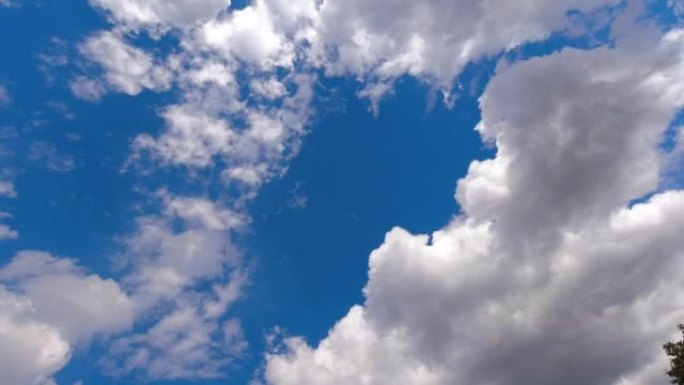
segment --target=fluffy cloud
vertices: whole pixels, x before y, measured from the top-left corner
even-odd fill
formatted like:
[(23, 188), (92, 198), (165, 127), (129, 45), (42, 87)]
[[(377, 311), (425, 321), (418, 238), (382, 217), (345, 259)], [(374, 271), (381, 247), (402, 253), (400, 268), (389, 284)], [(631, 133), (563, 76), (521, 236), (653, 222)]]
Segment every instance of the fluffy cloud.
[(14, 239), (18, 238), (19, 233), (8, 226), (9, 225), (0, 224), (0, 240), (10, 239)]
[[(117, 27), (111, 31), (94, 34), (80, 45), (80, 53), (102, 70), (102, 79), (87, 74), (75, 77), (70, 85), (73, 93), (84, 99), (95, 101), (110, 90), (134, 95), (146, 89), (162, 93), (172, 88), (179, 93), (176, 101), (158, 109), (166, 127), (158, 134), (140, 133), (133, 141), (133, 152), (129, 164), (133, 169), (146, 168), (150, 164), (185, 171), (191, 177), (199, 170), (218, 168), (223, 181), (237, 189), (229, 201), (221, 203), (199, 198), (180, 198), (166, 189), (160, 194), (161, 212), (137, 218), (137, 231), (125, 240), (128, 273), (121, 281), (130, 293), (139, 323), (136, 332), (119, 337), (101, 363), (114, 375), (137, 373), (149, 379), (189, 379), (218, 377), (241, 355), (246, 346), (238, 320), (226, 320), (226, 313), (247, 282), (240, 257), (232, 242), (233, 232), (244, 226), (243, 202), (253, 196), (258, 186), (284, 170), (287, 160), (296, 153), (308, 118), (314, 77), (297, 66), (304, 38), (298, 31), (307, 24), (305, 15), (312, 8), (299, 6), (292, 10), (284, 4), (254, 3), (243, 10), (224, 13), (208, 3), (177, 3), (178, 8), (203, 6), (205, 14), (189, 12), (186, 19), (180, 20), (166, 13), (167, 3), (143, 1), (92, 1), (96, 5), (108, 10)], [(130, 30), (144, 28), (153, 33), (163, 33), (174, 27), (180, 45), (168, 56), (160, 57), (156, 51), (133, 47)], [(276, 6), (289, 11), (277, 16), (273, 10)]]
[(7, 181), (1, 181), (0, 179), (0, 196), (5, 197), (11, 198), (15, 198), (17, 194), (13, 182)]
[(10, 385), (46, 385), (51, 383), (50, 377), (65, 365), (69, 358), (71, 351), (69, 343), (60, 335), (59, 331), (50, 325), (36, 320), (33, 314), (35, 310), (29, 301), (8, 291), (4, 288), (0, 288), (0, 340), (0, 370), (3, 374), (3, 381)]
[(242, 356), (247, 346), (239, 320), (232, 319), (224, 320), (219, 319), (239, 296), (243, 282), (240, 276), (232, 276), (229, 284), (221, 287), (215, 285), (213, 294), (203, 294), (184, 295), (176, 302), (171, 310), (144, 332), (126, 336), (115, 341), (110, 347), (110, 351), (117, 361), (116, 366), (105, 360), (105, 365), (113, 375), (141, 372), (146, 378), (174, 380), (185, 379), (206, 379), (222, 377), (227, 367), (234, 363), (235, 359)]
[(191, 379), (219, 377), (243, 352), (246, 346), (239, 321), (225, 318), (225, 314), (233, 303), (239, 299), (247, 278), (242, 271), (240, 255), (231, 242), (231, 232), (240, 229), (246, 222), (242, 216), (207, 199), (178, 197), (162, 190), (158, 195), (162, 202), (161, 214), (139, 218), (137, 231), (125, 240), (131, 270), (122, 280), (131, 296), (139, 323), (135, 331), (117, 338), (110, 346), (108, 355), (100, 361), (110, 374), (123, 376), (132, 373), (139, 373), (147, 379)]
[(677, 229), (684, 227), (684, 191), (664, 191), (639, 204), (629, 204), (657, 188), (662, 168), (657, 144), (678, 109), (684, 106), (684, 31), (672, 31), (657, 44), (627, 45), (623, 48), (586, 51), (567, 50), (551, 56), (500, 67), (481, 100), (482, 118), (478, 131), (498, 148), (496, 158), (472, 164), (467, 176), (459, 182), (456, 196), (464, 212), (443, 229), (429, 235), (413, 235), (399, 228), (388, 233), (383, 245), (371, 254), (365, 305), (353, 307), (315, 349), (299, 338), (285, 339), (286, 351), (267, 355), (266, 380), (274, 385), (301, 384), (550, 384), (648, 384), (664, 381), (660, 345), (684, 315), (684, 282), (680, 273), (684, 267), (684, 243)]
[(156, 194), (161, 203), (160, 215), (139, 217), (137, 231), (124, 240), (127, 252), (121, 283), (94, 275), (87, 275), (73, 260), (57, 258), (45, 252), (21, 251), (0, 272), (0, 357), (4, 358), (0, 370), (9, 385), (52, 385), (50, 377), (68, 363), (74, 348), (87, 343), (95, 336), (110, 336), (107, 353), (100, 361), (100, 365), (116, 376), (139, 372), (148, 379), (214, 378), (221, 375), (247, 348), (239, 321), (225, 317), (226, 312), (240, 296), (248, 278), (241, 270), (240, 255), (231, 243), (231, 232), (245, 226), (245, 217), (205, 199), (178, 197), (164, 190)]
[[(411, 1), (401, 1), (325, 0), (320, 7), (320, 12), (315, 23), (316, 33), (311, 52), (314, 60), (333, 74), (350, 73), (373, 82), (387, 82), (406, 74), (432, 80), (449, 91), (453, 80), (468, 62), (518, 45), (527, 41), (544, 39), (553, 31), (570, 26), (566, 14), (571, 10), (588, 12), (619, 2), (606, 0), (560, 1), (556, 0), (530, 1), (491, 0), (485, 1), (472, 0), (454, 1), (447, 0)], [(373, 96), (377, 100), (383, 93)]]
[(256, 4), (234, 12), (226, 17), (210, 21), (203, 26), (199, 33), (199, 41), (224, 55), (232, 56), (244, 61), (258, 65), (291, 65), (294, 55), (292, 44), (282, 32), (275, 29), (274, 23), (268, 9), (263, 2), (257, 2)]
[(128, 329), (133, 323), (133, 307), (131, 301), (116, 282), (93, 275), (86, 275), (72, 260), (56, 258), (46, 252), (22, 251), (15, 256), (10, 263), (0, 270), (0, 354), (0, 370), (3, 374), (3, 381), (9, 385), (44, 385), (52, 383), (50, 377), (68, 362), (75, 345), (86, 343), (95, 335), (106, 335)]
[(98, 102), (106, 92), (106, 87), (99, 81), (83, 76), (77, 76), (69, 82), (69, 87), (72, 92), (77, 98), (92, 102)]
[[(181, 89), (181, 99), (160, 110), (168, 128), (159, 135), (141, 134), (134, 142), (135, 160), (147, 152), (166, 165), (182, 166), (193, 169), (225, 164), (224, 176), (227, 181), (239, 182), (253, 189), (283, 169), (284, 162), (296, 151), (310, 113), (312, 76), (306, 74), (312, 68), (324, 68), (330, 74), (352, 74), (368, 82), (359, 95), (370, 98), (376, 111), (381, 97), (392, 90), (391, 82), (399, 76), (409, 74), (450, 89), (451, 82), (468, 62), (532, 40), (543, 39), (553, 31), (569, 26), (568, 10), (590, 12), (616, 2), (605, 0), (518, 2), (486, 1), (369, 2), (357, 1), (350, 2), (301, 0), (290, 2), (278, 0), (258, 0), (240, 10), (218, 12), (219, 4), (179, 2), (169, 4), (146, 0), (98, 0), (91, 4), (108, 10), (120, 27), (132, 23), (178, 25), (171, 17), (162, 17), (167, 6), (179, 12), (187, 8), (204, 8), (206, 15), (199, 17), (195, 11), (184, 11), (193, 22), (178, 30), (179, 50), (164, 59), (128, 44), (121, 29), (95, 34), (80, 46), (84, 55), (102, 67), (106, 84), (112, 89), (134, 95), (145, 89), (163, 91), (176, 84)], [(104, 91), (103, 84), (89, 77), (77, 77), (70, 84), (74, 93), (85, 99), (98, 100)]]
[(230, 5), (230, 0), (177, 0), (173, 1), (157, 0), (89, 0), (92, 6), (105, 10), (114, 21), (135, 29), (143, 27), (164, 29), (170, 26), (177, 27), (187, 27), (199, 22), (207, 21)]
[(164, 190), (161, 194), (163, 208), (162, 215), (144, 216), (137, 219), (137, 231), (125, 240), (128, 257), (132, 270), (124, 280), (131, 289), (132, 295), (141, 311), (157, 305), (161, 301), (170, 300), (196, 284), (222, 276), (225, 270), (239, 265), (240, 256), (231, 242), (230, 232), (240, 228), (245, 222), (241, 216), (206, 199), (174, 197)]
[[(172, 73), (163, 64), (156, 61), (151, 55), (144, 51), (128, 44), (123, 36), (116, 32), (108, 31), (90, 36), (80, 47), (81, 53), (92, 61), (100, 65), (104, 72), (104, 79), (109, 87), (117, 91), (131, 95), (135, 95), (146, 89), (157, 91), (162, 91), (169, 88), (172, 80)], [(104, 87), (95, 83), (89, 83), (87, 78), (79, 77), (72, 81), (71, 88), (77, 95), (86, 99), (98, 99), (101, 95), (98, 87)]]
[[(182, 102), (165, 108), (162, 114), (168, 128), (157, 137), (146, 134), (139, 135), (134, 142), (134, 160), (146, 154), (166, 165), (180, 166), (192, 169), (212, 167), (219, 163), (224, 165), (223, 173), (227, 181), (236, 181), (255, 187), (282, 171), (285, 160), (297, 153), (299, 141), (305, 132), (305, 124), (308, 117), (313, 77), (305, 75), (297, 75), (277, 82), (280, 86), (267, 83), (265, 91), (270, 93), (264, 99), (272, 105), (250, 105), (254, 100), (240, 96), (237, 85), (217, 71), (207, 72), (199, 70), (186, 72), (188, 77), (183, 87), (186, 99)], [(278, 93), (285, 88), (282, 81), (293, 90), (285, 94)]]
[[(428, 237), (393, 229), (383, 246), (372, 254), (366, 305), (354, 307), (315, 350), (297, 338), (288, 339), (289, 353), (269, 355), (266, 376), (272, 384), (346, 383), (448, 384), (453, 383), (549, 383), (563, 377), (581, 382), (633, 384), (657, 372), (658, 363), (651, 359), (652, 347), (679, 314), (662, 303), (679, 304), (680, 280), (665, 273), (679, 268), (679, 258), (666, 252), (680, 246), (670, 230), (679, 225), (679, 219), (662, 213), (681, 209), (681, 193), (662, 194), (639, 206), (629, 207), (628, 202), (656, 189), (663, 159), (655, 148), (675, 108), (681, 105), (681, 36), (673, 31), (651, 52), (620, 50), (571, 51), (509, 67), (503, 66), (482, 100), (483, 120), (477, 130), (499, 149), (496, 159), (474, 163), (455, 194), (465, 213), (446, 228)], [(94, 6), (105, 10), (116, 27), (89, 37), (80, 47), (82, 54), (102, 69), (102, 79), (88, 75), (74, 78), (70, 86), (78, 97), (96, 101), (106, 92), (178, 91), (177, 101), (158, 109), (166, 127), (158, 134), (142, 133), (133, 140), (133, 165), (144, 159), (189, 172), (218, 168), (225, 182), (241, 184), (228, 207), (203, 199), (174, 197), (173, 193), (162, 193), (162, 212), (137, 219), (137, 232), (125, 240), (131, 269), (122, 282), (130, 292), (141, 328), (116, 340), (104, 364), (114, 373), (141, 372), (150, 379), (216, 378), (245, 349), (239, 322), (225, 315), (247, 281), (230, 235), (243, 224), (242, 205), (264, 182), (281, 173), (297, 150), (308, 120), (316, 68), (333, 75), (351, 74), (366, 83), (359, 95), (370, 98), (375, 108), (397, 77), (408, 74), (450, 90), (452, 82), (468, 62), (534, 40), (569, 26), (568, 11), (590, 12), (619, 2), (606, 0), (556, 1), (364, 1), (258, 0), (241, 10), (224, 11), (227, 1), (90, 0)], [(168, 57), (133, 45), (135, 33), (144, 28), (155, 37), (172, 29), (179, 43)], [(620, 354), (609, 357), (609, 345), (618, 346)], [(546, 364), (567, 361), (566, 368)], [(483, 367), (490, 361), (498, 371)], [(600, 362), (601, 371), (588, 366)]]

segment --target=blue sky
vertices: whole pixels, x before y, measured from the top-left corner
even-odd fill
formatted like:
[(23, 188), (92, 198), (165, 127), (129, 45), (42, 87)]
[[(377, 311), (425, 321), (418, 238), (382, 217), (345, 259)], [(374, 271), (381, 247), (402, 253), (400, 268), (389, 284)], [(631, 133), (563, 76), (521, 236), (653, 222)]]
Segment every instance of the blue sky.
[(556, 377), (570, 384), (648, 385), (666, 382), (660, 346), (684, 317), (683, 244), (675, 232), (684, 222), (682, 111), (684, 104), (684, 33), (680, 28), (684, 7), (680, 1), (491, 1), (374, 2), (330, 0), (192, 1), (122, 0), (44, 1), (0, 0), (0, 243), (0, 330), (0, 383), (9, 385), (204, 384), (545, 384)]

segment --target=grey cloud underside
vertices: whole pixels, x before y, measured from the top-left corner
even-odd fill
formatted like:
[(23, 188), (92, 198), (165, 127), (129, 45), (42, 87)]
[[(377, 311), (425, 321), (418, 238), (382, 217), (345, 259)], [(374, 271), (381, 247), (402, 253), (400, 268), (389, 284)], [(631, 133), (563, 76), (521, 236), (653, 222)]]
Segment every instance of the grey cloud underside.
[(660, 345), (684, 315), (684, 244), (678, 232), (684, 224), (684, 191), (665, 191), (640, 204), (629, 206), (629, 202), (657, 189), (661, 169), (660, 138), (684, 102), (683, 31), (672, 31), (653, 48), (647, 45), (628, 49), (567, 50), (552, 56), (501, 66), (481, 99), (482, 121), (478, 128), (484, 139), (497, 145), (497, 157), (472, 164), (467, 175), (459, 182), (456, 196), (464, 212), (445, 228), (426, 237), (395, 228), (371, 255), (365, 305), (354, 307), (316, 348), (312, 348), (299, 338), (286, 339), (287, 352), (267, 356), (266, 380), (275, 385), (300, 384), (576, 384), (654, 385), (666, 381)]

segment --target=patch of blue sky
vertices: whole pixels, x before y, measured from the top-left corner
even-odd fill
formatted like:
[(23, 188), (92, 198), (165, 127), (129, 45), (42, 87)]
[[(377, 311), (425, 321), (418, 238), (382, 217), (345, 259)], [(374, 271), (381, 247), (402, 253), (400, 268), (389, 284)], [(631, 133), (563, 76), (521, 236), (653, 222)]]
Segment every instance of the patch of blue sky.
[(684, 5), (682, 5), (681, 0), (646, 0), (646, 11), (643, 16), (643, 20), (652, 20), (657, 22), (663, 30), (668, 30), (681, 25), (684, 17)]
[[(430, 110), (429, 88), (411, 78), (402, 78), (397, 84), (395, 93), (384, 101), (377, 119), (368, 110), (368, 103), (354, 97), (356, 83), (350, 79), (324, 80), (325, 86), (332, 94), (317, 107), (325, 112), (315, 121), (300, 153), (292, 162), (286, 175), (270, 183), (249, 207), (253, 218), (253, 232), (245, 247), (255, 264), (252, 276), (254, 283), (246, 300), (237, 305), (250, 341), (257, 344), (262, 340), (264, 332), (274, 325), (284, 326), (291, 333), (316, 341), (324, 337), (330, 325), (346, 311), (349, 305), (363, 302), (361, 289), (367, 280), (368, 253), (381, 243), (386, 232), (394, 226), (401, 226), (415, 232), (430, 232), (443, 226), (459, 210), (454, 199), (455, 181), (464, 174), (471, 160), (491, 156), (491, 150), (484, 147), (473, 129), (479, 118), (478, 102), (471, 96), (463, 96), (452, 110), (440, 103)], [(306, 206), (293, 205), (294, 193), (306, 196)]]

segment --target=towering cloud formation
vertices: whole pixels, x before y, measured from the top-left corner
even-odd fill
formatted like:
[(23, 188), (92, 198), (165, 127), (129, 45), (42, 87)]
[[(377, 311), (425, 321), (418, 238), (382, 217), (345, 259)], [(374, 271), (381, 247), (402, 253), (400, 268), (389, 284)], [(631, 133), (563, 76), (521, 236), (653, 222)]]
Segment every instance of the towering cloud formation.
[(684, 191), (664, 191), (636, 204), (629, 203), (657, 189), (661, 166), (658, 143), (678, 109), (684, 106), (684, 31), (678, 30), (666, 34), (657, 44), (588, 51), (569, 50), (509, 66), (503, 64), (481, 98), (482, 120), (477, 129), (485, 139), (498, 147), (495, 159), (472, 163), (467, 175), (458, 183), (456, 197), (464, 211), (445, 228), (430, 235), (413, 235), (399, 228), (388, 233), (384, 243), (371, 254), (365, 305), (353, 307), (315, 349), (299, 338), (286, 339), (286, 352), (268, 355), (265, 376), (270, 384), (507, 384), (654, 384), (663, 380), (660, 344), (684, 315), (684, 243), (678, 231), (684, 224)]

